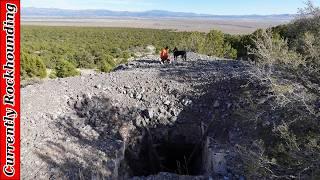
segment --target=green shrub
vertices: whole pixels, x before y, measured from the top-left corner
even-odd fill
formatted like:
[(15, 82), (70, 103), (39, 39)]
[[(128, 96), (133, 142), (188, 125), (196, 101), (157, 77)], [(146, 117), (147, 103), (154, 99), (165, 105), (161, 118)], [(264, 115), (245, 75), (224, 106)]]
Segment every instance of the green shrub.
[(121, 56), (122, 51), (119, 47), (115, 47), (111, 49), (111, 52), (113, 56), (117, 58)]
[(116, 64), (116, 63), (113, 56), (112, 56), (108, 54), (100, 54), (96, 57), (95, 62), (95, 64), (99, 66), (98, 67), (102, 64), (100, 63), (104, 63), (105, 62), (113, 66), (117, 65)]
[[(76, 68), (100, 68), (99, 56), (102, 54), (109, 54), (119, 60), (113, 65), (115, 66), (120, 63), (125, 63), (129, 58), (134, 56), (134, 52), (129, 51), (138, 47), (145, 47), (149, 45), (156, 47), (156, 55), (165, 46), (172, 48), (177, 47), (182, 50), (187, 50), (205, 54), (213, 55), (223, 57), (234, 57), (235, 48), (239, 53), (239, 48), (234, 46), (236, 43), (229, 42), (229, 39), (224, 38), (225, 35), (220, 31), (213, 30), (209, 34), (197, 32), (176, 32), (169, 30), (141, 29), (129, 28), (103, 28), (85, 27), (80, 29), (76, 27), (58, 27), (24, 26), (22, 32), (22, 47), (24, 52), (30, 55), (37, 55), (45, 64), (47, 68), (54, 69), (61, 58), (70, 61)], [(244, 47), (244, 43), (237, 41), (239, 47)]]
[(111, 55), (105, 54), (104, 54), (100, 56), (97, 63), (99, 64), (98, 66), (100, 71), (103, 72), (109, 72), (114, 68), (116, 63), (115, 63), (114, 59)]
[(206, 36), (205, 39), (204, 44), (198, 44), (200, 45), (200, 49), (197, 50), (201, 51), (206, 54), (212, 56), (229, 58), (234, 59), (237, 57), (237, 50), (234, 48), (233, 48), (231, 43), (229, 42), (232, 42), (231, 37), (233, 36), (223, 34), (223, 32), (215, 30), (211, 30)]
[[(318, 179), (319, 177), (320, 141), (320, 129), (318, 120), (320, 116), (318, 103), (320, 98), (319, 87), (320, 89), (320, 82), (319, 78), (320, 74), (320, 40), (319, 35), (320, 25), (320, 9), (308, 2), (308, 8), (302, 9), (298, 18), (288, 25), (272, 28), (268, 31), (260, 31), (255, 33), (253, 38), (254, 46), (248, 51), (255, 55), (256, 61), (261, 68), (257, 68), (261, 82), (266, 82), (275, 98), (275, 103), (270, 111), (272, 115), (278, 114), (279, 119), (279, 123), (274, 123), (272, 128), (263, 130), (258, 128), (259, 132), (263, 132), (264, 135), (259, 137), (264, 141), (265, 153), (268, 159), (275, 159), (271, 166), (278, 170), (272, 172), (278, 177), (293, 177), (307, 179)], [(253, 116), (256, 122), (258, 120), (254, 115), (263, 113), (255, 112)], [(244, 119), (249, 119), (249, 113), (245, 113)], [(279, 169), (285, 170), (280, 173)], [(265, 68), (265, 64), (270, 68)], [(260, 108), (264, 111), (266, 109)], [(257, 104), (252, 105), (257, 106)]]
[[(240, 59), (247, 59), (248, 57), (248, 47), (254, 47), (254, 43), (253, 41), (254, 35), (231, 35), (227, 34), (224, 36), (225, 42), (226, 44), (230, 44), (231, 47), (237, 51), (237, 53), (236, 57)], [(228, 49), (228, 46), (224, 47), (227, 49)], [(233, 54), (235, 52), (234, 50)]]
[(315, 34), (308, 32), (306, 32), (300, 39), (300, 44), (302, 45), (301, 49), (301, 53), (302, 53), (306, 61), (307, 66), (312, 68), (320, 70), (320, 37)]
[(74, 65), (75, 63), (78, 68), (90, 68), (88, 69), (94, 68), (95, 64), (94, 66), (94, 56), (93, 56), (88, 52), (84, 50), (82, 50), (78, 52), (74, 55)]
[(232, 47), (230, 44), (225, 44), (224, 47), (224, 57), (227, 58), (232, 59), (236, 59), (237, 57), (237, 50), (233, 48)]
[(126, 60), (127, 60), (131, 57), (131, 53), (130, 53), (126, 51), (122, 53), (121, 58), (122, 58)]
[(57, 77), (57, 75), (55, 70), (51, 71), (51, 73), (49, 74), (49, 78), (52, 79), (58, 78)]
[(33, 77), (44, 78), (47, 76), (46, 68), (43, 62), (38, 56), (34, 55), (26, 54), (27, 53), (22, 53), (21, 58), (21, 75), (22, 79), (33, 78)]
[(113, 68), (113, 66), (106, 62), (105, 62), (101, 63), (101, 64), (99, 68), (100, 71), (103, 72), (110, 72)]
[(205, 46), (205, 53), (211, 56), (223, 57), (224, 55), (224, 34), (220, 31), (216, 30), (212, 30), (206, 35)]
[(186, 39), (181, 42), (180, 46), (182, 49), (190, 51), (195, 52), (203, 53), (205, 45), (205, 37), (204, 33), (196, 32), (192, 32)]
[(275, 35), (270, 31), (265, 31), (263, 30), (256, 34), (254, 41), (255, 45), (255, 48), (251, 48), (249, 49), (249, 53), (255, 55), (256, 59), (255, 59), (257, 63), (265, 65), (284, 64), (289, 64), (296, 67), (301, 64), (305, 64), (303, 60), (299, 54), (289, 49), (287, 41), (282, 39), (279, 35), (275, 34)]
[(76, 76), (80, 74), (74, 66), (73, 64), (65, 60), (59, 60), (57, 63), (55, 70), (56, 74), (57, 77), (62, 78), (67, 77)]
[(272, 27), (271, 29), (272, 33), (277, 34), (278, 34), (283, 38), (285, 39), (288, 38), (289, 32), (288, 33), (289, 29), (288, 28), (290, 24), (286, 24), (282, 25), (279, 25), (275, 27)]

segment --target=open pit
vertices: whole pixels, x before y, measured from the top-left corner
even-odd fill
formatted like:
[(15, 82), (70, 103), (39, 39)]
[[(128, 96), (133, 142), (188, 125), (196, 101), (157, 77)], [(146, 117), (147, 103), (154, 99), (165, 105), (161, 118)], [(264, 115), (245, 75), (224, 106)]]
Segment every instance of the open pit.
[[(153, 129), (143, 128), (138, 131), (142, 132), (137, 137), (132, 137), (126, 147), (124, 159), (122, 163), (119, 171), (125, 173), (125, 177), (133, 178), (134, 177), (145, 177), (159, 174), (165, 172), (183, 176), (196, 177), (203, 177), (217, 173), (226, 173), (225, 164), (224, 153), (215, 153), (216, 149), (212, 148), (210, 138), (204, 135), (204, 128), (197, 124), (180, 124), (170, 127), (158, 127)], [(121, 173), (119, 173), (119, 177), (122, 177)]]

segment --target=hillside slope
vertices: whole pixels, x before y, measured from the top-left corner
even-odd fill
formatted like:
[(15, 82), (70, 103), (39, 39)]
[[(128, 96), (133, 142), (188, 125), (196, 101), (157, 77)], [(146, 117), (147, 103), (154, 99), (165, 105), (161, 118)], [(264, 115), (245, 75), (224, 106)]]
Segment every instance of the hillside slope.
[[(207, 179), (208, 177), (238, 179), (244, 178), (246, 170), (245, 162), (239, 158), (238, 144), (245, 143), (251, 139), (245, 138), (252, 129), (241, 128), (240, 116), (235, 116), (234, 112), (241, 107), (248, 107), (248, 94), (253, 97), (256, 104), (267, 102), (268, 98), (266, 94), (268, 88), (255, 76), (257, 72), (251, 65), (238, 61), (214, 60), (204, 56), (198, 56), (191, 61), (184, 62), (179, 61), (174, 64), (162, 65), (152, 57), (139, 59), (128, 64), (119, 66), (115, 71), (108, 74), (100, 74), (46, 81), (45, 83), (28, 86), (22, 89), (22, 179), (126, 179), (145, 176), (145, 179)], [(267, 122), (263, 126), (272, 126), (271, 122)], [(269, 109), (269, 105), (264, 104), (264, 108)], [(186, 174), (191, 176), (181, 176), (176, 174)], [(251, 142), (254, 148), (256, 142)], [(160, 172), (167, 172), (154, 176)], [(276, 117), (271, 120), (276, 121)]]

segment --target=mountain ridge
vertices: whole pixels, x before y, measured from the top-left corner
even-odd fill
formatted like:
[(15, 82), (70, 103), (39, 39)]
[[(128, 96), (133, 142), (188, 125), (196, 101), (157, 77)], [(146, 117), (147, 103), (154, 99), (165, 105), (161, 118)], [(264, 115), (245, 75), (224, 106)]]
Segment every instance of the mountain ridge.
[(201, 14), (189, 12), (177, 12), (162, 10), (153, 10), (137, 12), (131, 11), (115, 11), (104, 9), (97, 9), (75, 10), (67, 9), (49, 8), (45, 8), (25, 7), (22, 12), (22, 17), (97, 17), (95, 18), (104, 17), (128, 17), (151, 18), (207, 18), (236, 19), (241, 19), (245, 18), (252, 19), (277, 19), (290, 20), (294, 18), (295, 14), (281, 14), (259, 15), (255, 14), (241, 15), (221, 15), (205, 14)]

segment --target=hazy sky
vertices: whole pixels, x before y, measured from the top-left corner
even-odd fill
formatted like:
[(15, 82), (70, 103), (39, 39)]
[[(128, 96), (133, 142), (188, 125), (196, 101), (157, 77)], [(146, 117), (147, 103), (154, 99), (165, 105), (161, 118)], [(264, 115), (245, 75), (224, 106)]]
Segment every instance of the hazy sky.
[[(305, 0), (193, 0), (195, 1), (189, 0), (22, 0), (22, 7), (40, 7), (51, 8), (74, 9), (106, 9), (113, 10), (132, 11), (159, 10), (165, 10), (183, 12), (190, 12), (223, 15), (231, 15), (254, 14), (273, 14), (296, 13), (298, 8), (304, 7)], [(314, 2), (318, 7), (320, 4), (320, 0), (314, 0)]]

